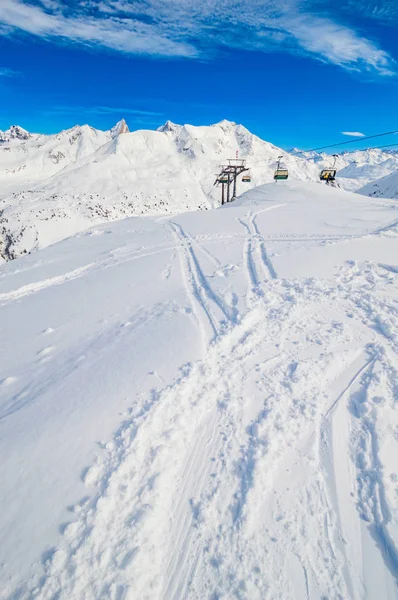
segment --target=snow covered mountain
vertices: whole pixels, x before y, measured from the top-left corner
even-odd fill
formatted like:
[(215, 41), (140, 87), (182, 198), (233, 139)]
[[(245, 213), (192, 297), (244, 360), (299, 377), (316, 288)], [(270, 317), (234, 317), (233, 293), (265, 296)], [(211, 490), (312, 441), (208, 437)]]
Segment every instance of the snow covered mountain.
[(25, 141), (33, 137), (29, 132), (17, 125), (12, 125), (8, 130), (4, 131), (0, 131), (0, 143), (8, 142), (13, 141)]
[[(242, 126), (225, 121), (209, 127), (180, 126), (168, 122), (157, 131), (137, 131), (130, 133), (124, 121), (108, 132), (102, 132), (87, 126), (73, 128), (54, 136), (40, 136), (17, 146), (6, 145), (0, 149), (0, 181), (2, 190), (9, 190), (0, 201), (3, 244), (2, 256), (7, 259), (52, 243), (97, 223), (133, 215), (174, 213), (197, 209), (207, 209), (220, 203), (220, 190), (212, 186), (221, 164), (238, 153), (240, 157), (246, 159), (251, 168), (252, 182), (250, 187), (271, 181), (280, 149), (252, 134)], [(316, 181), (318, 167), (296, 157), (286, 156), (286, 162), (292, 178)], [(240, 182), (239, 193), (244, 189)]]
[[(338, 155), (335, 165), (338, 172), (337, 179), (340, 186), (349, 191), (358, 191), (366, 185), (376, 180), (392, 173), (398, 169), (398, 154), (397, 150), (369, 149), (343, 152)], [(308, 152), (294, 148), (290, 152), (295, 156), (303, 158), (317, 165), (319, 169), (332, 167), (334, 163), (334, 157), (324, 152), (320, 153), (312, 151)]]
[(396, 170), (392, 173), (374, 181), (366, 185), (359, 190), (359, 193), (369, 196), (383, 197), (388, 198), (398, 198), (398, 165)]
[(33, 188), (38, 182), (44, 182), (67, 166), (74, 163), (79, 159), (91, 154), (102, 145), (111, 139), (111, 132), (104, 132), (85, 125), (77, 126), (54, 135), (35, 135), (27, 134), (29, 138), (15, 138), (19, 143), (3, 143), (0, 147), (0, 185), (1, 193), (0, 197), (4, 197), (10, 191)]
[[(269, 184), (247, 192), (226, 208), (162, 217), (141, 217), (103, 224), (40, 251), (0, 266), (0, 427), (0, 597), (9, 600), (202, 600), (206, 599), (279, 600), (396, 600), (398, 543), (398, 422), (397, 399), (398, 329), (397, 201), (362, 196), (312, 183), (290, 180), (284, 185)], [(172, 148), (176, 138), (172, 131), (145, 136), (146, 141)], [(217, 131), (210, 141), (199, 138), (182, 156), (213, 142), (219, 151)], [(142, 133), (131, 138), (142, 151)], [(183, 129), (179, 138), (183, 150), (188, 133)]]
[[(248, 184), (238, 183), (238, 192), (272, 181), (277, 159), (282, 153), (291, 178), (299, 180), (317, 181), (320, 169), (330, 164), (331, 158), (326, 154), (293, 152), (289, 154), (270, 143), (262, 140), (240, 125), (226, 121), (210, 126), (197, 127), (176, 125), (169, 121), (157, 131), (130, 131), (124, 119), (109, 131), (100, 131), (86, 125), (74, 127), (55, 135), (31, 135), (17, 127), (6, 132), (8, 141), (0, 144), (0, 257), (7, 260), (55, 242), (95, 224), (135, 215), (171, 214), (196, 209), (208, 209), (220, 203), (220, 189), (213, 185), (221, 164), (236, 156), (237, 151), (251, 169), (252, 182)], [(354, 190), (398, 168), (398, 154), (378, 151), (344, 153), (339, 158), (340, 184), (347, 189)]]

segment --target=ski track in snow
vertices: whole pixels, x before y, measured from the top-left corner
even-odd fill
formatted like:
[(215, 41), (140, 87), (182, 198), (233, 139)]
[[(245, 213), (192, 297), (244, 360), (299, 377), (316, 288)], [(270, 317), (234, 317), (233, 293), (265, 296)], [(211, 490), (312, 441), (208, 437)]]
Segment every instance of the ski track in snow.
[[(183, 270), (190, 289), (188, 295), (195, 299), (197, 306), (195, 312), (198, 316), (198, 308), (205, 314), (212, 331), (213, 339), (218, 335), (222, 327), (235, 322), (240, 319), (236, 308), (228, 306), (221, 297), (216, 294), (205, 275), (202, 269), (196, 253), (191, 238), (184, 231), (181, 225), (172, 221), (168, 222), (178, 243), (179, 252), (183, 255), (185, 264)], [(202, 330), (204, 330), (205, 326), (199, 317)], [(219, 316), (215, 315), (216, 310)]]
[[(128, 600), (230, 599), (365, 598), (366, 572), (361, 572), (349, 541), (351, 522), (346, 519), (347, 512), (365, 524), (393, 581), (398, 581), (398, 541), (390, 531), (392, 517), (380, 455), (378, 425), (381, 382), (384, 386), (385, 403), (393, 406), (397, 399), (396, 367), (398, 355), (398, 305), (383, 295), (385, 285), (397, 285), (397, 272), (375, 265), (348, 265), (342, 269), (337, 282), (322, 283), (314, 279), (289, 281), (279, 279), (265, 247), (268, 237), (261, 234), (257, 217), (276, 206), (237, 219), (244, 230), (243, 262), (247, 284), (245, 315), (227, 304), (210, 281), (199, 259), (199, 252), (217, 269), (221, 262), (173, 220), (168, 223), (176, 244), (163, 247), (176, 249), (195, 323), (200, 331), (205, 352), (203, 360), (182, 366), (178, 380), (159, 391), (155, 391), (129, 416), (84, 476), (93, 494), (74, 507), (75, 520), (67, 525), (59, 545), (43, 564), (44, 573), (8, 596), (14, 600), (37, 599)], [(36, 290), (26, 286), (2, 298), (9, 301)], [(351, 493), (345, 488), (344, 469), (355, 469)], [(347, 431), (340, 449), (335, 433), (342, 420)], [(361, 330), (342, 322), (347, 313), (355, 316)], [(345, 456), (345, 465), (340, 474), (336, 459)], [(52, 285), (66, 280), (54, 277)], [(79, 269), (67, 276), (80, 276)]]
[[(383, 581), (377, 581), (370, 590), (372, 575), (366, 574), (366, 565), (358, 563), (358, 548), (348, 547), (346, 539), (342, 545), (349, 568), (356, 559), (357, 563), (346, 576), (350, 581), (350, 598), (372, 597), (376, 590), (385, 597), (394, 598), (398, 596), (398, 538), (390, 533), (392, 514), (386, 496), (386, 480), (385, 467), (380, 459), (379, 448), (382, 439), (378, 431), (379, 405), (389, 401), (393, 406), (397, 400), (396, 388), (397, 340), (397, 329), (387, 328), (385, 318), (389, 324), (391, 314), (398, 316), (398, 308), (396, 302), (386, 304), (368, 290), (374, 288), (377, 280), (387, 279), (380, 269), (376, 270), (370, 264), (361, 275), (364, 284), (359, 288), (353, 287), (350, 294), (354, 312), (378, 333), (376, 341), (367, 348), (367, 357), (325, 414), (325, 418), (320, 435), (320, 453), (326, 468), (328, 485), (334, 498), (335, 510), (340, 522), (339, 528), (343, 539), (352, 530), (355, 517), (354, 504), (348, 512), (346, 506), (341, 513), (348, 496), (356, 497), (356, 516), (366, 523), (369, 536), (375, 543), (385, 567), (392, 574), (392, 583), (388, 591)], [(387, 379), (390, 389), (381, 386), (383, 379)], [(371, 387), (379, 395), (381, 391), (383, 396), (370, 394)], [(363, 539), (364, 546), (369, 544), (369, 540)], [(352, 477), (352, 472), (356, 473), (356, 477)], [(349, 277), (351, 283), (354, 277)]]
[(280, 204), (260, 210), (256, 211), (254, 216), (250, 210), (245, 221), (239, 217), (237, 220), (244, 228), (247, 235), (245, 244), (246, 262), (252, 288), (257, 288), (260, 282), (259, 275), (259, 270), (256, 264), (254, 253), (260, 253), (262, 262), (263, 279), (277, 279), (277, 274), (267, 254), (265, 244), (265, 240), (260, 231), (256, 221), (259, 214), (285, 206), (285, 204)]
[(59, 276), (40, 281), (23, 286), (15, 290), (8, 292), (0, 293), (0, 303), (3, 304), (19, 299), (23, 297), (40, 291), (49, 287), (56, 286), (78, 278), (84, 275), (89, 270), (98, 267), (93, 263), (81, 267)]
[[(221, 241), (245, 240), (247, 248), (247, 260), (251, 261), (250, 253), (260, 251), (263, 263), (272, 279), (277, 277), (275, 270), (267, 254), (265, 247), (265, 242), (301, 242), (310, 241), (339, 242), (359, 239), (378, 234), (388, 233), (396, 228), (398, 221), (394, 221), (383, 227), (372, 230), (370, 229), (360, 235), (316, 234), (261, 234), (257, 224), (257, 215), (285, 206), (284, 202), (255, 212), (247, 222), (237, 219), (245, 230), (244, 234), (235, 233), (207, 234), (193, 236), (181, 231), (176, 235), (176, 227), (182, 227), (176, 224), (172, 225), (176, 244), (164, 243), (143, 247), (137, 250), (129, 251), (121, 258), (122, 247), (109, 252), (109, 256), (104, 260), (89, 264), (64, 274), (29, 284), (8, 292), (0, 292), (0, 304), (5, 304), (50, 287), (63, 284), (83, 276), (90, 270), (97, 270), (130, 261), (158, 255), (170, 251), (180, 250), (182, 239), (186, 248), (194, 246), (211, 261), (215, 267), (220, 268), (220, 261), (204, 247), (203, 242), (207, 244), (217, 244)], [(251, 272), (252, 284), (255, 288), (258, 284), (254, 265), (252, 261)], [(193, 260), (199, 265), (195, 252), (190, 250)]]
[[(358, 477), (358, 508), (363, 519), (369, 523), (369, 531), (379, 550), (386, 566), (390, 571), (398, 587), (398, 538), (393, 539), (389, 530), (392, 518), (386, 493), (384, 466), (380, 459), (380, 447), (381, 439), (377, 430), (379, 414), (378, 405), (386, 402), (397, 403), (397, 367), (398, 333), (395, 325), (398, 321), (398, 305), (396, 301), (391, 304), (368, 291), (375, 287), (380, 276), (378, 272), (373, 273), (370, 268), (367, 278), (367, 293), (357, 290), (353, 300), (357, 307), (374, 327), (383, 341), (368, 369), (363, 375), (361, 387), (350, 398), (350, 412), (356, 421), (352, 429), (356, 432), (355, 461)], [(387, 277), (387, 281), (392, 281), (391, 277)], [(382, 385), (383, 379), (387, 382)]]

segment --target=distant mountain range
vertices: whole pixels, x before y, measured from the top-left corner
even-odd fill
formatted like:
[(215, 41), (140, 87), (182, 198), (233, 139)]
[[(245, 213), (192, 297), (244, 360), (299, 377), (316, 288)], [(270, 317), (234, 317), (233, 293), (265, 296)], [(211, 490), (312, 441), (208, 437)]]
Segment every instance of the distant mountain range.
[[(238, 183), (238, 192), (272, 181), (277, 159), (280, 154), (291, 178), (317, 182), (320, 169), (331, 165), (334, 158), (324, 153), (307, 153), (295, 149), (288, 153), (250, 133), (245, 127), (225, 120), (210, 126), (177, 125), (168, 121), (156, 131), (148, 130), (130, 132), (124, 119), (108, 131), (97, 130), (87, 125), (77, 126), (54, 135), (31, 134), (17, 125), (0, 132), (0, 254), (4, 261), (48, 245), (100, 222), (138, 215), (168, 214), (213, 207), (220, 203), (220, 190), (213, 185), (221, 164), (239, 155), (251, 169), (251, 184)], [(394, 195), (398, 191), (393, 179), (391, 185), (369, 188), (398, 169), (398, 153), (379, 150), (366, 150), (342, 153), (337, 160), (340, 186), (345, 189), (371, 195)]]
[(398, 171), (396, 168), (394, 172), (368, 184), (361, 188), (360, 193), (369, 196), (389, 198), (398, 199)]

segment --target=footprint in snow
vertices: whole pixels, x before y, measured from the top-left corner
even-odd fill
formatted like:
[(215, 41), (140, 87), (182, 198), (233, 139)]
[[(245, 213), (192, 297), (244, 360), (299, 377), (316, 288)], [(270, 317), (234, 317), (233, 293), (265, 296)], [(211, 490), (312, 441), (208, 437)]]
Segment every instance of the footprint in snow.
[(38, 352), (38, 356), (46, 356), (53, 352), (54, 346), (49, 345)]
[(44, 362), (48, 360), (49, 360), (50, 356), (52, 353), (54, 349), (54, 346), (50, 345), (49, 345), (38, 352), (37, 355), (39, 358), (39, 362)]
[(229, 264), (227, 265), (221, 269), (218, 270), (214, 273), (219, 277), (225, 277), (232, 273), (238, 269), (237, 265), (233, 264)]
[(1, 380), (0, 381), (0, 386), (3, 387), (9, 386), (16, 382), (17, 380), (17, 378), (13, 376), (8, 376)]
[(238, 299), (238, 295), (231, 291), (227, 291), (224, 297), (227, 304), (232, 307), (235, 307), (238, 303), (239, 297)]
[(168, 280), (170, 276), (172, 271), (172, 267), (171, 266), (167, 266), (162, 272), (162, 278)]

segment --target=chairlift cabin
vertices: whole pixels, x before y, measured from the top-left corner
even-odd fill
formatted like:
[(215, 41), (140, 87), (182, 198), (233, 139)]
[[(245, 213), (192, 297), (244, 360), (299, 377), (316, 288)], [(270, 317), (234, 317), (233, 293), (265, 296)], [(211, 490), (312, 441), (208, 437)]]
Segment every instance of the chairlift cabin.
[(325, 181), (326, 183), (333, 182), (334, 182), (336, 178), (337, 170), (335, 169), (323, 169), (320, 174), (319, 176), (321, 181)]
[(319, 176), (320, 177), (320, 181), (325, 181), (328, 185), (328, 183), (335, 182), (337, 171), (335, 167), (338, 156), (338, 154), (334, 154), (333, 156), (334, 158), (334, 162), (332, 168), (326, 169), (322, 169)]
[(287, 180), (288, 178), (288, 171), (287, 169), (279, 168), (275, 170), (274, 176), (274, 180), (276, 181), (283, 180)]
[(288, 170), (281, 165), (281, 161), (283, 157), (283, 155), (279, 155), (277, 163), (277, 167), (274, 173), (274, 178), (275, 182), (279, 181), (280, 180), (287, 180), (288, 178)]
[(251, 182), (251, 178), (250, 171), (244, 174), (243, 174), (242, 178), (242, 182), (245, 183), (249, 183)]
[(228, 177), (225, 175), (221, 175), (218, 179), (218, 183), (225, 184), (229, 183), (228, 182)]

